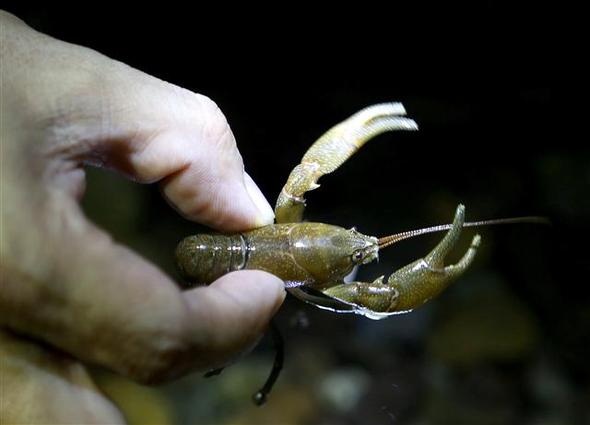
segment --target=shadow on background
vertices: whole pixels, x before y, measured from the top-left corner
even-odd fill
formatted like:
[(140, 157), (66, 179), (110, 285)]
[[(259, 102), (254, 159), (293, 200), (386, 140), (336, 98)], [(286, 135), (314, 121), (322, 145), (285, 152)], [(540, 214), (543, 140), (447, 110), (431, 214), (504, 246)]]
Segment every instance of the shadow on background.
[[(233, 129), (247, 170), (273, 204), (288, 174), (312, 142), (328, 128), (367, 105), (384, 101), (401, 101), (420, 126), (420, 132), (379, 135), (338, 171), (321, 179), (322, 187), (308, 196), (307, 220), (357, 227), (361, 232), (378, 236), (450, 221), (457, 203), (466, 204), (468, 220), (527, 215), (549, 216), (552, 227), (525, 225), (482, 228), (483, 245), (471, 270), (441, 297), (416, 312), (379, 322), (325, 313), (289, 298), (276, 317), (287, 341), (286, 368), (265, 408), (251, 406), (250, 395), (262, 384), (273, 359), (268, 341), (219, 376), (206, 381), (196, 374), (159, 389), (138, 387), (102, 372), (98, 378), (106, 392), (122, 404), (131, 422), (215, 423), (298, 424), (318, 423), (547, 424), (584, 423), (589, 420), (590, 337), (589, 264), (586, 242), (590, 215), (590, 153), (566, 127), (571, 105), (565, 101), (566, 87), (546, 65), (559, 60), (550, 29), (527, 21), (530, 27), (522, 28), (524, 10), (506, 10), (490, 1), (462, 20), (449, 11), (434, 23), (399, 31), (400, 16), (393, 16), (391, 22), (377, 22), (362, 35), (344, 21), (341, 31), (324, 30), (320, 21), (291, 21), (281, 15), (260, 23), (201, 12), (143, 10), (132, 14), (93, 5), (83, 10), (11, 9), (40, 31), (71, 42), (85, 45), (163, 79), (211, 97), (225, 113)], [(162, 199), (156, 186), (141, 186), (105, 171), (89, 169), (84, 207), (89, 217), (175, 277), (172, 252), (182, 236), (207, 230), (180, 218)], [(363, 267), (358, 278), (365, 281), (389, 272), (425, 254), (439, 238), (429, 236), (401, 243), (383, 253), (379, 263)], [(465, 250), (473, 232), (468, 230), (456, 256)]]

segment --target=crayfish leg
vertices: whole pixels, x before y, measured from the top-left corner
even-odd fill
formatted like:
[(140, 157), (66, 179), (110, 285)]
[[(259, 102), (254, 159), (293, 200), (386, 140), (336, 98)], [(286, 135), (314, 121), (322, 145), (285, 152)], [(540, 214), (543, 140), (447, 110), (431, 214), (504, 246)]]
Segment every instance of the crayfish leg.
[(399, 294), (396, 288), (390, 285), (382, 283), (383, 276), (371, 283), (367, 282), (353, 282), (337, 285), (329, 288), (323, 291), (324, 294), (337, 299), (357, 306), (354, 312), (358, 314), (363, 314), (367, 310), (377, 313), (386, 313), (395, 311)]

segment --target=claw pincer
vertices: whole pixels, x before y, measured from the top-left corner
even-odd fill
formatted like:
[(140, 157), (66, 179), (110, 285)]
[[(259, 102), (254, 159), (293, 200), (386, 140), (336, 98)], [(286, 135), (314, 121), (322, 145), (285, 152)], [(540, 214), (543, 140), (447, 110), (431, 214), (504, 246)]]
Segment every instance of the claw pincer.
[(293, 169), (285, 185), (278, 198), (275, 210), (275, 214), (277, 223), (301, 221), (305, 205), (304, 194), (319, 187), (317, 181), (321, 176), (331, 173), (337, 169), (370, 139), (385, 132), (397, 130), (417, 130), (418, 126), (413, 120), (405, 117), (406, 111), (401, 103), (394, 102), (374, 105), (366, 108), (333, 127), (318, 139), (308, 150), (303, 157), (300, 164)]

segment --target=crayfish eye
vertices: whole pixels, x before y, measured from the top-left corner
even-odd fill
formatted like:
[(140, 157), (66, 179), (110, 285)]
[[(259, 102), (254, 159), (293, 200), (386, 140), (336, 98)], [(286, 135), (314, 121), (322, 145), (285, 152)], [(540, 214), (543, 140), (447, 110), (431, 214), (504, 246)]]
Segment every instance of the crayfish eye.
[(352, 261), (356, 263), (360, 262), (363, 258), (363, 252), (360, 250), (356, 250), (358, 251), (353, 252), (352, 257)]

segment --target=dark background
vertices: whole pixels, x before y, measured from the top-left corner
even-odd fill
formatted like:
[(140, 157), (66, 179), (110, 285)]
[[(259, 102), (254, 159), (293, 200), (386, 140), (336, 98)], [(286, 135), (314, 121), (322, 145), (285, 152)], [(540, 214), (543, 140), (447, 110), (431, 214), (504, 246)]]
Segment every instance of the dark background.
[[(586, 143), (573, 131), (577, 88), (572, 80), (567, 38), (559, 27), (563, 10), (519, 2), (518, 6), (491, 1), (440, 8), (421, 3), (408, 8), (392, 3), (390, 12), (362, 3), (324, 13), (290, 4), (240, 8), (227, 4), (214, 11), (197, 2), (190, 8), (156, 7), (131, 10), (94, 3), (73, 7), (6, 7), (37, 29), (63, 40), (84, 45), (165, 80), (211, 97), (227, 115), (248, 171), (273, 204), (289, 172), (310, 145), (325, 130), (365, 106), (384, 101), (401, 101), (420, 126), (419, 133), (390, 133), (373, 140), (339, 170), (321, 180), (322, 187), (308, 196), (307, 219), (357, 227), (363, 233), (377, 236), (450, 221), (457, 203), (465, 203), (469, 220), (526, 215), (547, 215), (553, 226), (517, 225), (482, 229), (483, 245), (471, 270), (442, 296), (414, 313), (377, 322), (319, 311), (289, 299), (276, 319), (287, 340), (286, 368), (267, 406), (259, 410), (249, 404), (249, 396), (264, 379), (273, 354), (265, 340), (257, 350), (218, 377), (206, 381), (195, 375), (158, 390), (133, 387), (103, 372), (97, 372), (107, 392), (124, 406), (131, 421), (138, 417), (185, 423), (296, 423), (561, 424), (590, 422), (590, 322), (588, 236), (590, 212), (590, 155)], [(85, 209), (94, 220), (173, 275), (172, 251), (179, 238), (204, 229), (179, 218), (160, 197), (157, 187), (135, 185), (105, 171), (89, 170)], [(402, 243), (382, 254), (380, 263), (364, 267), (358, 278), (369, 281), (425, 254), (440, 236), (429, 236)], [(148, 405), (165, 412), (164, 416), (150, 416)], [(469, 230), (456, 257), (467, 247)]]

